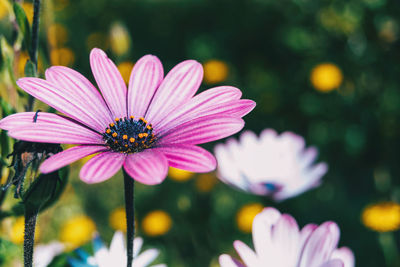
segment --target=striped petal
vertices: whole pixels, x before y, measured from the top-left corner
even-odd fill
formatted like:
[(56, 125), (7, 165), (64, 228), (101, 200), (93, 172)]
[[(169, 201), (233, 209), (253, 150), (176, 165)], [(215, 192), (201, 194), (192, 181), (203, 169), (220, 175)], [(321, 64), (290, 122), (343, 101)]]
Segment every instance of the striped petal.
[(150, 150), (145, 150), (145, 151), (128, 155), (126, 160), (124, 164), (124, 168), (127, 173), (134, 179), (144, 184), (151, 185), (159, 184), (166, 178), (168, 170), (168, 161), (166, 157), (161, 153), (156, 151)]
[(67, 67), (59, 66), (54, 66), (46, 70), (46, 79), (51, 82), (60, 86), (63, 90), (71, 94), (76, 102), (94, 119), (98, 126), (95, 130), (102, 131), (114, 119), (111, 115), (109, 110), (103, 98), (99, 92), (88, 79), (78, 72)]
[[(22, 78), (17, 81), (18, 86), (31, 95), (62, 113), (83, 124), (88, 126), (97, 131), (103, 131), (107, 125), (104, 125), (99, 121), (97, 116), (92, 113), (92, 109), (97, 107), (87, 110), (87, 104), (75, 93), (71, 90), (65, 90), (57, 84), (38, 78)], [(103, 111), (107, 113), (107, 110)]]
[(240, 118), (230, 117), (226, 116), (212, 115), (199, 118), (180, 125), (172, 129), (163, 136), (161, 137), (160, 142), (163, 145), (173, 144), (177, 143), (186, 144), (200, 144), (224, 138), (238, 132), (242, 129), (244, 125), (244, 121)]
[(234, 260), (231, 256), (224, 254), (219, 257), (219, 263), (221, 267), (244, 267), (246, 266), (240, 263), (240, 262), (235, 259)]
[(102, 136), (99, 134), (67, 118), (56, 114), (41, 112), (37, 113), (37, 118), (36, 122), (33, 122), (36, 112), (24, 112), (11, 115), (5, 118), (0, 121), (0, 128), (10, 131), (8, 133), (12, 138), (34, 142), (54, 143), (75, 144), (103, 144)]
[(160, 61), (157, 57), (150, 55), (146, 55), (137, 61), (132, 71), (130, 76), (128, 94), (127, 98), (128, 106), (128, 116), (132, 115), (138, 117), (143, 117), (146, 112), (150, 102), (156, 91), (163, 79), (163, 67)]
[(66, 166), (80, 159), (98, 152), (101, 152), (107, 149), (103, 146), (76, 146), (56, 154), (47, 159), (41, 164), (40, 169), (41, 173), (49, 173)]
[(98, 86), (114, 118), (119, 118), (127, 116), (126, 101), (127, 90), (126, 85), (121, 75), (116, 66), (107, 56), (103, 51), (97, 48), (93, 48), (90, 54), (90, 63), (92, 71)]
[(203, 75), (203, 70), (201, 64), (193, 60), (187, 60), (177, 65), (168, 73), (155, 94), (146, 114), (146, 119), (156, 125), (163, 119), (173, 110), (192, 97), (198, 89), (201, 83)]
[(254, 251), (250, 249), (247, 245), (242, 242), (242, 241), (237, 240), (234, 242), (234, 246), (238, 254), (244, 263), (248, 266), (259, 266), (260, 263)]
[(97, 155), (92, 158), (81, 168), (80, 173), (80, 179), (86, 183), (90, 184), (95, 183), (99, 183), (104, 181), (110, 178), (117, 173), (122, 166), (125, 160), (126, 155), (122, 153), (110, 152), (104, 152)]
[(172, 146), (165, 146), (156, 149), (163, 153), (167, 157), (169, 166), (176, 168), (187, 170), (193, 172), (210, 172), (216, 168), (216, 161), (214, 157), (211, 153), (204, 149), (200, 147), (192, 145), (176, 145)]

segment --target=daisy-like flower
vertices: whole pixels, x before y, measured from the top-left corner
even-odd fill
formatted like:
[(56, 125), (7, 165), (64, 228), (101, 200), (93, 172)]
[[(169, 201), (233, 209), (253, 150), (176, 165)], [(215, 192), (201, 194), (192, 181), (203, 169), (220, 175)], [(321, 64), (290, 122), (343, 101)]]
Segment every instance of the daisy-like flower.
[[(91, 256), (82, 250), (76, 250), (80, 257), (80, 261), (72, 258), (68, 260), (72, 267), (123, 267), (127, 266), (126, 261), (126, 251), (124, 238), (122, 232), (118, 231), (113, 236), (109, 249), (108, 250), (98, 236), (93, 240), (94, 256)], [(156, 259), (160, 252), (156, 249), (148, 249), (139, 254), (140, 251), (143, 244), (143, 239), (137, 236), (134, 240), (134, 249), (133, 253), (134, 259), (132, 263), (132, 267), (148, 267)], [(153, 265), (150, 267), (166, 267), (165, 263), (164, 264)]]
[(59, 242), (55, 241), (54, 241), (47, 244), (40, 244), (36, 246), (35, 247), (35, 251), (33, 261), (33, 265), (36, 267), (47, 267), (57, 255), (61, 254), (65, 249), (65, 245)]
[(337, 248), (340, 235), (339, 229), (336, 223), (332, 222), (325, 222), (319, 226), (314, 224), (309, 224), (305, 226), (300, 230), (296, 220), (288, 214), (282, 214), (277, 210), (273, 208), (266, 208), (256, 216), (253, 222), (253, 235), (254, 251), (241, 241), (235, 241), (234, 246), (243, 261), (243, 264), (237, 260), (228, 255), (221, 255), (219, 259), (221, 267), (327, 267), (354, 267), (354, 256), (351, 250), (347, 247)]
[(293, 197), (319, 185), (321, 177), (327, 172), (327, 164), (323, 163), (312, 165), (318, 154), (316, 147), (305, 148), (305, 140), (300, 136), (290, 132), (285, 132), (279, 135), (273, 129), (265, 129), (258, 138), (253, 132), (247, 131), (242, 134), (239, 142), (231, 137), (225, 144), (218, 144), (215, 148), (215, 153), (218, 163), (218, 177), (224, 182), (237, 188), (250, 193), (269, 196), (276, 201), (281, 201)]
[[(137, 181), (146, 184), (158, 184), (166, 177), (169, 166), (195, 172), (209, 172), (217, 166), (214, 156), (204, 149), (196, 145), (223, 138), (237, 132), (243, 128), (244, 122), (241, 118), (255, 107), (254, 101), (241, 99), (241, 91), (237, 88), (225, 86), (213, 88), (194, 96), (202, 81), (203, 71), (201, 64), (193, 60), (187, 60), (177, 65), (164, 77), (162, 64), (156, 56), (147, 55), (138, 60), (131, 73), (128, 88), (115, 65), (101, 49), (92, 49), (90, 56), (91, 68), (100, 92), (81, 74), (67, 67), (55, 66), (48, 69), (45, 74), (46, 79), (34, 78), (22, 78), (16, 82), (23, 90), (65, 115), (41, 112), (27, 112), (10, 115), (0, 121), (0, 128), (8, 131), (11, 137), (27, 141), (78, 145), (57, 154), (44, 161), (40, 168), (42, 173), (49, 173), (91, 154), (97, 154), (81, 168), (80, 177), (85, 183), (96, 183), (109, 179), (123, 166), (126, 172)], [(34, 123), (33, 117), (38, 117)]]

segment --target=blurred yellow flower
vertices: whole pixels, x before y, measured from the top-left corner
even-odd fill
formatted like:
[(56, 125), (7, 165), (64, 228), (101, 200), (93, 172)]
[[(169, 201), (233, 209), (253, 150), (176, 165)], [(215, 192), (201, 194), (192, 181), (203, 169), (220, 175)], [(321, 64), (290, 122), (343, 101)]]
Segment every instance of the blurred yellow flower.
[(9, 13), (11, 9), (11, 6), (8, 0), (0, 0), (0, 20), (6, 17)]
[(122, 208), (118, 208), (113, 211), (112, 212), (109, 218), (109, 223), (112, 229), (117, 230), (119, 230), (125, 232), (127, 231), (126, 219), (126, 215), (125, 208), (121, 207)]
[(106, 35), (100, 32), (95, 32), (93, 33), (92, 33), (87, 37), (86, 44), (89, 50), (96, 47), (101, 49), (103, 50), (107, 50), (109, 46), (109, 42)]
[(26, 14), (28, 20), (30, 24), (32, 24), (33, 18), (33, 4), (31, 3), (24, 2), (23, 4), (22, 2), (22, 7), (24, 10)]
[(50, 56), (51, 65), (72, 66), (75, 60), (75, 56), (74, 52), (70, 49), (65, 47), (61, 48), (51, 49)]
[(240, 209), (237, 213), (236, 218), (238, 228), (243, 232), (248, 233), (252, 232), (252, 226), (253, 220), (257, 214), (261, 212), (264, 208), (262, 204), (258, 203), (251, 203), (243, 206)]
[(228, 68), (227, 64), (222, 61), (213, 59), (208, 61), (203, 64), (204, 72), (204, 81), (208, 84), (213, 84), (222, 82), (227, 79), (229, 69)]
[(192, 178), (194, 174), (195, 173), (184, 170), (179, 169), (171, 167), (169, 169), (168, 176), (173, 180), (180, 182), (184, 182)]
[(24, 72), (26, 63), (28, 61), (29, 57), (28, 53), (26, 52), (21, 52), (18, 57), (17, 60), (16, 65), (17, 63), (17, 76), (19, 77), (23, 77), (25, 76)]
[(341, 70), (335, 65), (331, 63), (322, 63), (313, 68), (310, 78), (311, 82), (315, 89), (321, 92), (329, 92), (339, 87), (343, 80), (343, 75)]
[(59, 24), (54, 24), (50, 26), (49, 27), (47, 31), (48, 34), (47, 35), (49, 44), (54, 48), (62, 46), (66, 43), (68, 38), (68, 34), (66, 29), (63, 25)]
[(207, 173), (203, 174), (200, 174), (197, 178), (195, 182), (195, 185), (198, 191), (204, 193), (210, 192), (214, 187), (217, 182), (217, 179), (213, 173)]
[(128, 52), (131, 44), (131, 40), (128, 31), (125, 26), (121, 23), (120, 22), (116, 22), (112, 24), (110, 32), (110, 43), (112, 52), (118, 56), (122, 56)]
[(126, 84), (128, 85), (131, 72), (134, 65), (133, 63), (129, 62), (123, 62), (118, 65), (118, 69), (122, 76)]
[[(11, 228), (11, 230), (9, 233), (9, 235), (10, 241), (14, 243), (15, 244), (23, 244), (24, 238), (24, 221), (25, 223), (24, 217), (18, 217), (15, 221)], [(35, 235), (35, 240), (38, 240), (40, 236), (39, 233), (40, 232), (38, 224), (36, 224)]]
[(363, 223), (366, 227), (378, 232), (384, 232), (395, 231), (400, 229), (400, 204), (393, 202), (383, 202), (367, 206), (362, 213), (361, 219)]
[(156, 210), (147, 214), (142, 221), (142, 228), (144, 233), (149, 236), (158, 236), (166, 234), (170, 229), (172, 225), (172, 221), (170, 216), (169, 215), (169, 214), (164, 211), (160, 210)]
[(68, 220), (62, 225), (60, 233), (60, 241), (64, 243), (68, 249), (74, 249), (86, 243), (91, 240), (96, 229), (95, 223), (87, 216), (83, 215), (79, 215)]

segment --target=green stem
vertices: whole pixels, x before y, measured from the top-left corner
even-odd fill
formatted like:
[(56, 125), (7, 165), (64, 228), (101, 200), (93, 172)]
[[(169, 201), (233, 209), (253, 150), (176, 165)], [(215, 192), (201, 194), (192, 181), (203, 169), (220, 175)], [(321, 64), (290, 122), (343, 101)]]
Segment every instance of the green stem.
[(134, 209), (134, 179), (131, 177), (124, 171), (123, 170), (124, 176), (125, 201), (126, 218), (127, 228), (127, 267), (132, 267), (133, 257), (133, 243), (135, 232)]
[(32, 267), (33, 262), (34, 240), (37, 215), (39, 213), (35, 212), (25, 212), (25, 221), (24, 242), (24, 267)]
[(398, 251), (396, 243), (394, 236), (392, 232), (387, 232), (383, 233), (380, 233), (378, 237), (384, 256), (386, 262), (386, 266), (390, 267), (394, 267), (399, 266), (399, 258)]

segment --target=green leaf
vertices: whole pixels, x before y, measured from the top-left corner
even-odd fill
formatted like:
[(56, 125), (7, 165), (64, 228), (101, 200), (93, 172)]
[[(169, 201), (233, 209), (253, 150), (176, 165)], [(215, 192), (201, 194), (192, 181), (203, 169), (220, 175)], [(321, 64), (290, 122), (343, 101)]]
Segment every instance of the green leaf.
[(28, 77), (36, 77), (36, 67), (34, 63), (30, 60), (28, 60), (25, 65), (25, 70), (24, 68), (25, 76)]
[(16, 2), (14, 2), (13, 7), (17, 23), (22, 34), (24, 38), (24, 41), (25, 45), (29, 52), (29, 54), (31, 54), (30, 47), (31, 40), (30, 25), (24, 10), (21, 6), (21, 5)]

